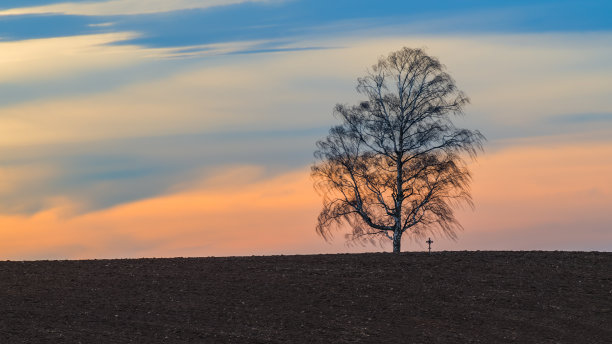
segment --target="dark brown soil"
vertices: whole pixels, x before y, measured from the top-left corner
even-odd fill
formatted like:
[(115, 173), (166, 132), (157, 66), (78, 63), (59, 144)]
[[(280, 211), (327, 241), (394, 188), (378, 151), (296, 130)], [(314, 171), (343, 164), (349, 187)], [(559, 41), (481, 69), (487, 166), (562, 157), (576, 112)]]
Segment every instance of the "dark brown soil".
[(212, 258), (63, 261), (0, 262), (0, 343), (339, 343), (612, 343), (612, 253), (584, 252), (438, 252), (440, 253), (367, 254)]

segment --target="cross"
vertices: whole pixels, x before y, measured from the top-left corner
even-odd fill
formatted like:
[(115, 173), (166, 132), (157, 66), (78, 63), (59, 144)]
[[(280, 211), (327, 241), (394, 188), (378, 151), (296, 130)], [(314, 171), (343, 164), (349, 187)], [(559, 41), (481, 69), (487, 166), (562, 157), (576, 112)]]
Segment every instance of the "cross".
[(428, 248), (430, 254), (431, 252), (431, 244), (434, 242), (430, 239), (432, 238), (427, 238), (429, 239), (425, 242), (428, 243)]

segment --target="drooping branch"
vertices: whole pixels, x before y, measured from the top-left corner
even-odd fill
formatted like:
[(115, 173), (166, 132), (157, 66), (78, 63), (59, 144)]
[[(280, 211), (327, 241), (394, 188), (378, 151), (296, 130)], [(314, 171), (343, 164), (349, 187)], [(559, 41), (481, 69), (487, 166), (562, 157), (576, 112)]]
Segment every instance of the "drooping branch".
[(357, 91), (367, 98), (356, 106), (337, 105), (334, 112), (341, 121), (340, 125), (333, 127), (327, 137), (317, 143), (316, 160), (311, 172), (317, 189), (324, 197), (324, 205), (319, 217), (317, 231), (327, 239), (333, 229), (345, 223), (352, 227), (352, 238), (359, 240), (371, 236), (391, 239), (407, 231), (416, 235), (429, 231), (438, 231), (454, 239), (461, 226), (454, 216), (453, 208), (462, 204), (472, 205), (469, 189), (471, 178), (462, 156), (474, 158), (481, 149), (484, 136), (479, 131), (456, 128), (451, 117), (464, 114), (463, 107), (470, 101), (455, 85), (454, 81), (445, 71), (445, 67), (435, 58), (429, 56), (419, 49), (404, 48), (378, 61), (366, 76), (358, 79)]

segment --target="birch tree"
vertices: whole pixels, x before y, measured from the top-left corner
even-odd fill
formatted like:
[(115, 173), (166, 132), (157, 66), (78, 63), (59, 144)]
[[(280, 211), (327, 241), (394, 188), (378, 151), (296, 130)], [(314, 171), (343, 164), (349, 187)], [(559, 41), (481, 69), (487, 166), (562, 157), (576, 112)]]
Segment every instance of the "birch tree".
[(335, 230), (347, 226), (352, 229), (347, 236), (348, 240), (369, 241), (375, 238), (392, 241), (393, 252), (400, 253), (402, 237), (406, 234), (421, 237), (427, 234), (439, 234), (455, 239), (461, 227), (453, 212), (460, 205), (474, 206), (469, 191), (471, 177), (465, 158), (474, 158), (482, 149), (484, 137), (479, 131), (457, 128), (452, 120), (464, 114), (463, 108), (469, 101), (468, 97), (457, 88), (454, 81), (437, 58), (429, 56), (421, 49), (404, 48), (380, 59), (357, 83), (357, 91), (366, 98), (360, 104), (351, 106), (338, 104), (333, 111), (341, 123), (331, 128), (327, 136), (317, 142), (316, 161), (310, 170), (316, 188), (323, 197), (323, 207), (318, 218), (316, 231), (328, 241)]

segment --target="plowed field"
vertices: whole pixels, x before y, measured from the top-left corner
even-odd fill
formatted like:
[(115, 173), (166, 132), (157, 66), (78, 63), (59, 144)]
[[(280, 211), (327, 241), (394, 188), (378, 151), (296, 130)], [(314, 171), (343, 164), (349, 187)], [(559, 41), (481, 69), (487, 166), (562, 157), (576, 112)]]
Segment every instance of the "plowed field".
[(465, 343), (612, 343), (612, 253), (582, 252), (482, 252), (464, 252), (351, 254), (331, 255), (64, 261), (0, 262), (0, 343)]

